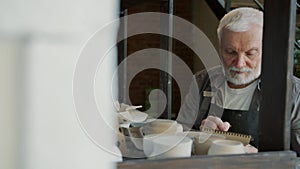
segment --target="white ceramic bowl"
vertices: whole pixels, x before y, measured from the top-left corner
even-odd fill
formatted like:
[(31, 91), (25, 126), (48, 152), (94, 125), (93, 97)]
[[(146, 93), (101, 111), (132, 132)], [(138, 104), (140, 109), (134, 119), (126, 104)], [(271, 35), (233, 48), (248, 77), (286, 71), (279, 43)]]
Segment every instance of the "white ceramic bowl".
[(194, 134), (194, 144), (193, 153), (196, 155), (207, 155), (208, 153), (208, 151), (211, 146), (213, 142), (213, 141), (218, 140), (225, 140), (225, 136), (221, 135), (214, 134), (203, 132), (198, 132), (198, 134)]
[(208, 155), (215, 155), (232, 154), (244, 154), (245, 152), (244, 148), (243, 143), (238, 141), (232, 140), (217, 140), (213, 141), (208, 151)]
[(157, 119), (155, 120), (150, 122), (146, 124), (142, 127), (141, 126), (141, 131), (143, 135), (156, 134), (165, 133), (163, 134), (168, 134), (175, 133), (179, 130), (181, 130), (181, 128), (177, 123), (176, 121), (164, 119)]
[(184, 137), (177, 135), (162, 135), (152, 140), (153, 150), (151, 156), (155, 158), (165, 158), (184, 157), (189, 157), (191, 156), (192, 146), (192, 139), (188, 138), (189, 137)]

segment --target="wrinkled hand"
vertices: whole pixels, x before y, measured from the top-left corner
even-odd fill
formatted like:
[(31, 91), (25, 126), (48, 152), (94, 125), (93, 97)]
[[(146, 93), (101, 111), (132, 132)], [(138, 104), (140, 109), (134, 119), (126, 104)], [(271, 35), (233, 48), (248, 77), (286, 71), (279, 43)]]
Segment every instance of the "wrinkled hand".
[(244, 151), (247, 153), (258, 153), (258, 149), (249, 144), (245, 146), (244, 147)]
[[(228, 131), (231, 126), (228, 122), (223, 122), (219, 117), (213, 116), (208, 116), (207, 118), (203, 120), (201, 124), (200, 129), (203, 128), (209, 128), (215, 130)], [(249, 144), (245, 146), (244, 147), (244, 151), (247, 153), (258, 153), (258, 149)]]
[(231, 125), (227, 122), (223, 122), (219, 117), (213, 116), (208, 116), (207, 118), (203, 120), (201, 124), (200, 129), (203, 128), (209, 128), (215, 130), (228, 131), (228, 129), (229, 129)]

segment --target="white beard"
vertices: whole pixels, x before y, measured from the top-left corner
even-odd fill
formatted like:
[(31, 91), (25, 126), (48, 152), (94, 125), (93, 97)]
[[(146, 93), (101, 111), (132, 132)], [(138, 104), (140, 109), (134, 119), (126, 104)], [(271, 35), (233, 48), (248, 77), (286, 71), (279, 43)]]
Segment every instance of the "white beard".
[[(260, 76), (261, 70), (259, 65), (256, 69), (244, 68), (236, 68), (235, 66), (231, 66), (233, 67), (225, 68), (225, 70), (227, 81), (228, 81), (236, 85), (242, 85), (247, 84), (251, 82)], [(246, 72), (241, 74), (233, 73), (235, 71), (244, 72)]]

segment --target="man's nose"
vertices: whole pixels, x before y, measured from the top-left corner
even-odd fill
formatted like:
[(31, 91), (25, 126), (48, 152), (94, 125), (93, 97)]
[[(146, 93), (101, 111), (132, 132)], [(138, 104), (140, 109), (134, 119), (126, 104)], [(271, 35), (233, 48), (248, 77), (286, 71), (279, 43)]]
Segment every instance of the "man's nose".
[(236, 62), (236, 66), (237, 68), (241, 68), (245, 66), (246, 64), (245, 59), (243, 55), (239, 55), (237, 58)]

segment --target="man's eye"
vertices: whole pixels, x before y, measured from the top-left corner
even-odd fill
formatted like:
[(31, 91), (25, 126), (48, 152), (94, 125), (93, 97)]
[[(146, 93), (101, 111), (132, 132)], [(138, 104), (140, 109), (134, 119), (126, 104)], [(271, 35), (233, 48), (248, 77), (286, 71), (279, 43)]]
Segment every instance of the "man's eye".
[(226, 51), (226, 53), (232, 55), (236, 55), (238, 53), (234, 51)]
[(251, 52), (247, 52), (246, 55), (250, 57), (253, 56), (255, 56), (257, 53), (257, 51), (249, 51)]

